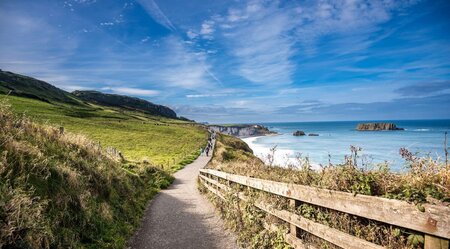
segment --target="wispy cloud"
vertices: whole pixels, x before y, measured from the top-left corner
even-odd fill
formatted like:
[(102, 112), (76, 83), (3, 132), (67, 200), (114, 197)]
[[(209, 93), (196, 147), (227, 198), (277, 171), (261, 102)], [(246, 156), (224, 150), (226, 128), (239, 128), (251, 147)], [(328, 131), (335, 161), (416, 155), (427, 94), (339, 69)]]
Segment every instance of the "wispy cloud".
[(216, 123), (224, 122), (228, 122), (231, 120), (241, 120), (245, 118), (253, 117), (256, 115), (253, 111), (246, 108), (241, 108), (225, 107), (217, 105), (198, 106), (180, 105), (171, 106), (174, 110), (178, 114), (182, 116), (187, 116), (194, 119), (198, 121), (205, 121), (205, 114), (207, 114), (207, 120), (210, 122), (218, 122)]
[(215, 30), (214, 26), (215, 24), (215, 22), (211, 20), (207, 20), (202, 23), (201, 28), (199, 34), (202, 35), (203, 38), (208, 39), (213, 39), (213, 34)]
[(155, 90), (143, 89), (138, 88), (122, 87), (103, 87), (102, 90), (106, 91), (110, 91), (114, 93), (126, 95), (141, 96), (154, 96), (160, 94), (160, 91)]
[(421, 82), (405, 86), (400, 88), (395, 91), (403, 96), (411, 97), (418, 96), (422, 96), (420, 97), (426, 96), (444, 94), (450, 94), (450, 81), (446, 80), (442, 80), (444, 81), (425, 82)]
[[(436, 108), (436, 106), (444, 107), (450, 105), (450, 94), (443, 94), (439, 95), (417, 98), (404, 98), (394, 99), (390, 101), (384, 101), (368, 103), (352, 103), (352, 102), (337, 104), (327, 104), (320, 102), (314, 105), (307, 106), (297, 105), (282, 107), (277, 110), (272, 114), (282, 117), (286, 120), (291, 119), (296, 116), (300, 116), (302, 120), (306, 121), (311, 120), (349, 120), (349, 113), (355, 120), (387, 120), (410, 119), (413, 117), (417, 119), (432, 119), (437, 117), (444, 118), (450, 116), (450, 109), (446, 108)], [(431, 108), (435, 111), (430, 112)]]
[(186, 33), (186, 34), (189, 39), (193, 39), (199, 36), (198, 35), (198, 34), (192, 30), (188, 30)]
[(332, 0), (318, 1), (306, 1), (301, 3), (287, 3), (279, 1), (266, 1), (252, 0), (228, 9), (227, 15), (215, 15), (202, 23), (198, 32), (188, 31), (188, 36), (192, 39), (196, 38), (201, 34), (206, 35), (205, 39), (217, 38), (235, 59), (235, 66), (230, 68), (230, 72), (238, 75), (253, 83), (275, 86), (285, 85), (293, 83), (294, 74), (302, 70), (297, 62), (301, 57), (313, 55), (316, 50), (322, 48), (319, 42), (322, 37), (329, 35), (336, 35), (328, 42), (334, 45), (324, 44), (330, 48), (327, 52), (331, 52), (335, 56), (355, 53), (364, 50), (383, 39), (391, 35), (393, 31), (388, 31), (373, 37), (374, 32), (379, 30), (379, 25), (390, 20), (395, 13), (400, 11), (412, 3), (408, 1), (387, 1), (383, 2), (363, 1), (336, 1)]
[(158, 70), (155, 70), (149, 73), (161, 82), (170, 86), (181, 87), (187, 89), (199, 89), (197, 88), (207, 89), (211, 87), (217, 79), (209, 70), (211, 69), (211, 65), (207, 61), (207, 57), (205, 53), (196, 51), (187, 46), (181, 39), (175, 36), (170, 36), (163, 40), (164, 42), (160, 53), (154, 54), (159, 57)]
[[(368, 47), (372, 44), (386, 37), (385, 35), (369, 38), (374, 32), (380, 30), (379, 25), (390, 20), (394, 14), (399, 12), (415, 2), (406, 0), (394, 1), (370, 1), (366, 0), (360, 1), (342, 1), (327, 0), (323, 1), (308, 1), (297, 8), (299, 24), (295, 30), (299, 43), (303, 46), (303, 50), (308, 54), (315, 53), (317, 47), (317, 43), (321, 37), (328, 35), (343, 35), (337, 39), (331, 40), (336, 53), (340, 54), (354, 52)], [(387, 35), (392, 34), (388, 31)]]
[(154, 20), (161, 25), (172, 31), (177, 30), (169, 19), (161, 10), (154, 0), (137, 0), (138, 2)]
[(237, 61), (237, 68), (233, 68), (236, 74), (254, 83), (262, 84), (275, 85), (288, 84), (292, 82), (292, 75), (295, 69), (295, 65), (290, 58), (295, 54), (294, 41), (288, 34), (293, 29), (292, 17), (292, 11), (280, 8), (279, 3), (265, 3), (258, 1), (253, 1), (239, 8), (233, 8), (229, 10), (227, 15), (223, 16), (213, 17), (221, 31), (221, 38), (225, 45), (230, 51)]
[(188, 98), (202, 98), (217, 97), (221, 97), (229, 95), (227, 94), (189, 94), (185, 96)]
[(395, 107), (395, 103), (412, 104), (414, 99), (423, 104), (423, 98), (428, 97), (427, 107), (429, 112), (434, 112), (430, 101), (440, 99), (436, 96), (448, 94), (450, 44), (447, 30), (450, 25), (448, 18), (440, 16), (442, 6), (449, 7), (445, 1), (429, 2), (410, 8), (416, 1), (323, 0), (285, 1), (279, 0), (205, 1), (149, 0), (125, 1), (68, 0), (63, 2), (43, 0), (44, 4), (33, 1), (0, 1), (0, 65), (2, 69), (37, 77), (68, 90), (91, 89), (150, 98), (156, 102), (180, 107), (180, 113), (192, 118), (228, 121), (265, 121), (311, 119), (333, 118), (332, 112), (339, 112), (340, 117), (356, 115), (364, 116), (364, 111), (374, 114), (377, 105)]

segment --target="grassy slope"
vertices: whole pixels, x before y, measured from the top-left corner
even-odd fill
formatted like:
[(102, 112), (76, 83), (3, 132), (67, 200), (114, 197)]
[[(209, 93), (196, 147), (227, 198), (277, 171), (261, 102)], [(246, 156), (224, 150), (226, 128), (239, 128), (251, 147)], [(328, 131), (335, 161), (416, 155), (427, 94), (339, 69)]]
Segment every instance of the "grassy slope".
[(60, 134), (59, 129), (34, 123), (23, 117), (18, 117), (11, 113), (9, 109), (0, 104), (0, 248), (123, 248), (127, 240), (140, 221), (147, 201), (161, 188), (169, 185), (173, 178), (165, 172), (153, 167), (136, 165), (130, 170), (125, 170), (120, 162), (113, 161), (96, 143), (82, 136), (69, 133)]
[(0, 94), (7, 94), (11, 92), (12, 95), (21, 96), (35, 99), (39, 99), (49, 103), (54, 101), (68, 103), (78, 105), (82, 105), (82, 102), (69, 93), (57, 88), (54, 86), (43, 81), (22, 75), (4, 71), (0, 71)]
[[(427, 202), (438, 203), (450, 203), (450, 172), (442, 162), (432, 160), (428, 158), (417, 158), (407, 152), (403, 151), (405, 162), (410, 168), (410, 172), (403, 174), (397, 174), (390, 172), (387, 165), (380, 165), (379, 169), (365, 170), (359, 168), (353, 164), (354, 155), (350, 156), (347, 164), (330, 166), (319, 171), (311, 170), (306, 161), (301, 168), (291, 168), (271, 167), (266, 165), (252, 154), (251, 149), (241, 140), (230, 136), (220, 135), (217, 141), (213, 159), (208, 167), (231, 173), (283, 182), (300, 184), (341, 191), (403, 200), (416, 203), (419, 210), (423, 207), (421, 203)], [(423, 248), (423, 234), (353, 216), (346, 215), (339, 212), (304, 203), (294, 210), (289, 210), (306, 218), (332, 227), (358, 237), (389, 248)], [(272, 223), (271, 218), (247, 203), (238, 203), (232, 200), (225, 202), (213, 197), (213, 201), (220, 209), (229, 226), (235, 230), (243, 247), (254, 248), (270, 247), (275, 248), (284, 248), (285, 244), (280, 241), (280, 234), (267, 233), (263, 228), (262, 221)], [(260, 193), (254, 198), (261, 198), (283, 209), (288, 209), (288, 200), (284, 198), (276, 198), (270, 195)], [(328, 243), (307, 233), (303, 233), (302, 238), (306, 241), (314, 244), (320, 248), (336, 248)], [(285, 226), (281, 222), (280, 227)]]
[(83, 134), (96, 141), (100, 141), (103, 146), (114, 147), (120, 150), (128, 160), (137, 161), (146, 160), (155, 165), (162, 165), (177, 168), (193, 160), (199, 154), (199, 148), (205, 145), (207, 137), (206, 131), (202, 128), (192, 125), (192, 123), (155, 116), (151, 116), (136, 112), (125, 111), (112, 108), (96, 106), (76, 106), (64, 104), (52, 104), (28, 98), (0, 95), (0, 100), (7, 99), (14, 111), (30, 116), (41, 122), (45, 122), (64, 127), (67, 131)]

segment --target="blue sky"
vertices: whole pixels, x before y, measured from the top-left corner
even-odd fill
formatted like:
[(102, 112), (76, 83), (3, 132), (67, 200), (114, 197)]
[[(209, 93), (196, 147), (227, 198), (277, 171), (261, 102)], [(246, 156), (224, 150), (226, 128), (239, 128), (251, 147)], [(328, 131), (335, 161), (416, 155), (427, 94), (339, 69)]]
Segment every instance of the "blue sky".
[(450, 14), (449, 0), (423, 1), (332, 1), (288, 1), (132, 0), (100, 0), (34, 1), (0, 0), (0, 68), (36, 77), (69, 91), (88, 89), (135, 96), (172, 107), (181, 115), (197, 120), (220, 123), (247, 122), (406, 119), (431, 119), (450, 118)]

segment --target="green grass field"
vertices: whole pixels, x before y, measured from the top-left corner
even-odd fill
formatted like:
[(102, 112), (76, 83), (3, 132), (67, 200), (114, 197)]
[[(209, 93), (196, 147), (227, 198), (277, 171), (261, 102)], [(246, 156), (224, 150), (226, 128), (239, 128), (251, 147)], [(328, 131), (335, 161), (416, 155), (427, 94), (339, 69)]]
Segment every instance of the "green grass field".
[(6, 101), (16, 113), (22, 113), (38, 122), (64, 127), (66, 131), (85, 135), (92, 140), (99, 141), (103, 147), (114, 147), (121, 151), (127, 160), (139, 162), (147, 161), (151, 164), (165, 168), (178, 169), (190, 162), (198, 156), (200, 148), (206, 145), (207, 139), (207, 131), (203, 128), (188, 122), (155, 116), (151, 116), (141, 113), (93, 105), (79, 106), (64, 104), (52, 104), (37, 100), (13, 96), (0, 95), (0, 101)]
[(61, 133), (59, 128), (35, 123), (24, 117), (11, 112), (11, 109), (0, 102), (0, 248), (125, 248), (128, 240), (140, 223), (148, 202), (159, 190), (168, 187), (174, 178), (166, 171), (149, 165), (119, 161), (96, 142), (72, 133)]

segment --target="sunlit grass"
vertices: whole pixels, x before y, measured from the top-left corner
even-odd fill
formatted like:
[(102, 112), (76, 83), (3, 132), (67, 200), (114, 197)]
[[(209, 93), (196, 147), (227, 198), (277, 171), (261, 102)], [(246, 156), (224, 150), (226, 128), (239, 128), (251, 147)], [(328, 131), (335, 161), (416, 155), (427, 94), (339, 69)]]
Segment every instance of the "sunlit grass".
[(148, 165), (115, 160), (113, 155), (106, 152), (98, 143), (80, 135), (68, 132), (61, 132), (60, 128), (35, 123), (26, 117), (18, 117), (0, 102), (0, 248), (124, 248), (127, 241), (141, 221), (147, 202), (162, 188), (166, 188), (173, 181), (173, 177), (165, 171)]
[(136, 161), (147, 161), (154, 165), (177, 168), (199, 154), (200, 148), (206, 144), (207, 138), (206, 130), (196, 125), (184, 121), (155, 116), (151, 116), (141, 113), (91, 105), (81, 106), (76, 106), (64, 104), (52, 104), (36, 100), (20, 97), (0, 95), (0, 100), (6, 99), (16, 113), (24, 113), (37, 121), (63, 127), (68, 131), (85, 135), (91, 139), (100, 142), (103, 147), (114, 147), (121, 151), (127, 160)]

